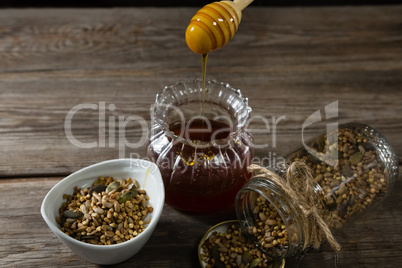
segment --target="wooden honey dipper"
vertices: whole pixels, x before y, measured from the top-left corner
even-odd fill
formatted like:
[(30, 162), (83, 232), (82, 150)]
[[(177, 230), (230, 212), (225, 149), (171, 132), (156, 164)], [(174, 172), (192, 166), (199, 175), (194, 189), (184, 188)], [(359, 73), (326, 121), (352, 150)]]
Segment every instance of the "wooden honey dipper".
[(238, 28), (242, 16), (241, 11), (249, 5), (254, 0), (236, 0), (232, 1), (223, 1), (210, 3), (201, 9), (195, 14), (186, 30), (186, 43), (193, 52), (203, 55), (220, 48), (226, 44), (234, 35)]

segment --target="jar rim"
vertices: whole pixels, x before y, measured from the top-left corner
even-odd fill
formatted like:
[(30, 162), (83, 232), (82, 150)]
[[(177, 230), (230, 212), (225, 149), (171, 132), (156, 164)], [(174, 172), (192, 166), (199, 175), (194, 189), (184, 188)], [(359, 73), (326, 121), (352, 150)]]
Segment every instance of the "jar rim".
[[(221, 106), (228, 112), (233, 113), (234, 118), (230, 118), (237, 124), (233, 124), (229, 133), (226, 137), (208, 141), (190, 140), (176, 134), (170, 130), (169, 125), (166, 121), (168, 110), (178, 108), (182, 105), (192, 102), (200, 101), (199, 97), (202, 91), (202, 79), (194, 79), (192, 80), (180, 80), (171, 85), (165, 86), (162, 92), (157, 94), (154, 104), (150, 108), (152, 122), (156, 123), (168, 137), (181, 143), (191, 144), (201, 148), (211, 146), (218, 146), (227, 145), (228, 141), (235, 137), (246, 128), (249, 117), (252, 110), (248, 103), (248, 98), (244, 97), (239, 89), (233, 88), (230, 84), (213, 80), (207, 80), (205, 84), (207, 92), (216, 91), (213, 99), (205, 99), (206, 103), (210, 103)], [(227, 104), (226, 108), (221, 104)]]

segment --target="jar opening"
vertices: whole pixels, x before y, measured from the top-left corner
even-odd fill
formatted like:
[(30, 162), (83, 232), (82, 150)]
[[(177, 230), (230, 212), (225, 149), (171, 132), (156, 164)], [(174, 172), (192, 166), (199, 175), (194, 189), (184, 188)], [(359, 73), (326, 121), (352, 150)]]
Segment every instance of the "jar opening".
[(248, 100), (242, 96), (241, 92), (224, 83), (213, 81), (206, 81), (206, 95), (202, 91), (202, 81), (197, 79), (190, 81), (181, 81), (174, 85), (165, 87), (162, 93), (158, 94), (155, 103), (151, 108), (151, 119), (163, 129), (167, 136), (180, 142), (187, 142), (198, 147), (217, 146), (227, 144), (228, 140), (232, 139), (241, 131), (245, 128), (251, 109), (248, 105)]

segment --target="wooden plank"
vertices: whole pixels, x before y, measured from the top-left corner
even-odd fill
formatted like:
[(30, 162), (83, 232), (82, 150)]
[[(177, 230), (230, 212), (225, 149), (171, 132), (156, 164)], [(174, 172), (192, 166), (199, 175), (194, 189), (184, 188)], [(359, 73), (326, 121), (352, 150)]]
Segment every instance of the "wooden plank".
[[(2, 241), (0, 248), (0, 267), (36, 267), (45, 265), (51, 267), (98, 267), (81, 259), (75, 255), (55, 237), (47, 227), (40, 214), (40, 205), (48, 190), (58, 182), (61, 178), (38, 178), (34, 179), (9, 179), (0, 181), (0, 227), (0, 234)], [(304, 254), (287, 260), (287, 267), (363, 267), (367, 268), (382, 267), (399, 267), (402, 263), (402, 233), (398, 231), (401, 227), (402, 217), (402, 197), (399, 193), (402, 189), (402, 185), (398, 182), (389, 197), (377, 207), (372, 209), (344, 228), (336, 237), (342, 246), (342, 251), (336, 254), (325, 244), (318, 250), (309, 250)], [(153, 235), (142, 251), (132, 258), (116, 267), (179, 267), (197, 267), (197, 246), (201, 238), (207, 229), (219, 222), (236, 218), (233, 210), (229, 210), (224, 213), (213, 215), (196, 215), (186, 214), (173, 209), (166, 205)]]

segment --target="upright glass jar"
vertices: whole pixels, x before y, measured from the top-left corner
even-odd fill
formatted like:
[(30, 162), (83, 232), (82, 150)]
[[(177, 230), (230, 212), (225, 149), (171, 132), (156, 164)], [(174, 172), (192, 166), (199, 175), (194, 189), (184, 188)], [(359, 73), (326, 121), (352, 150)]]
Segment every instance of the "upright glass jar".
[(338, 229), (373, 205), (383, 200), (390, 192), (398, 176), (398, 161), (393, 149), (385, 137), (371, 127), (361, 124), (353, 123), (340, 126), (336, 129), (321, 136), (286, 157), (286, 168), (274, 172), (257, 166), (250, 167), (258, 173), (239, 191), (236, 201), (236, 210), (243, 232), (263, 251), (267, 254), (274, 257), (287, 257), (292, 256), (311, 246), (318, 248), (323, 239), (328, 239), (330, 243), (335, 249), (339, 249), (339, 245), (332, 236), (332, 231)]
[(237, 193), (244, 184), (250, 179), (251, 175), (247, 170), (253, 155), (253, 151), (251, 146), (252, 138), (245, 128), (251, 111), (247, 99), (243, 97), (240, 91), (233, 89), (230, 85), (214, 81), (207, 81), (205, 91), (203, 92), (201, 79), (191, 81), (180, 81), (174, 85), (165, 87), (162, 93), (157, 95), (155, 104), (151, 108), (151, 118), (152, 122), (147, 153), (148, 157), (158, 165), (164, 181), (166, 197), (166, 203), (181, 210), (196, 212), (205, 212), (218, 210), (233, 205)]

